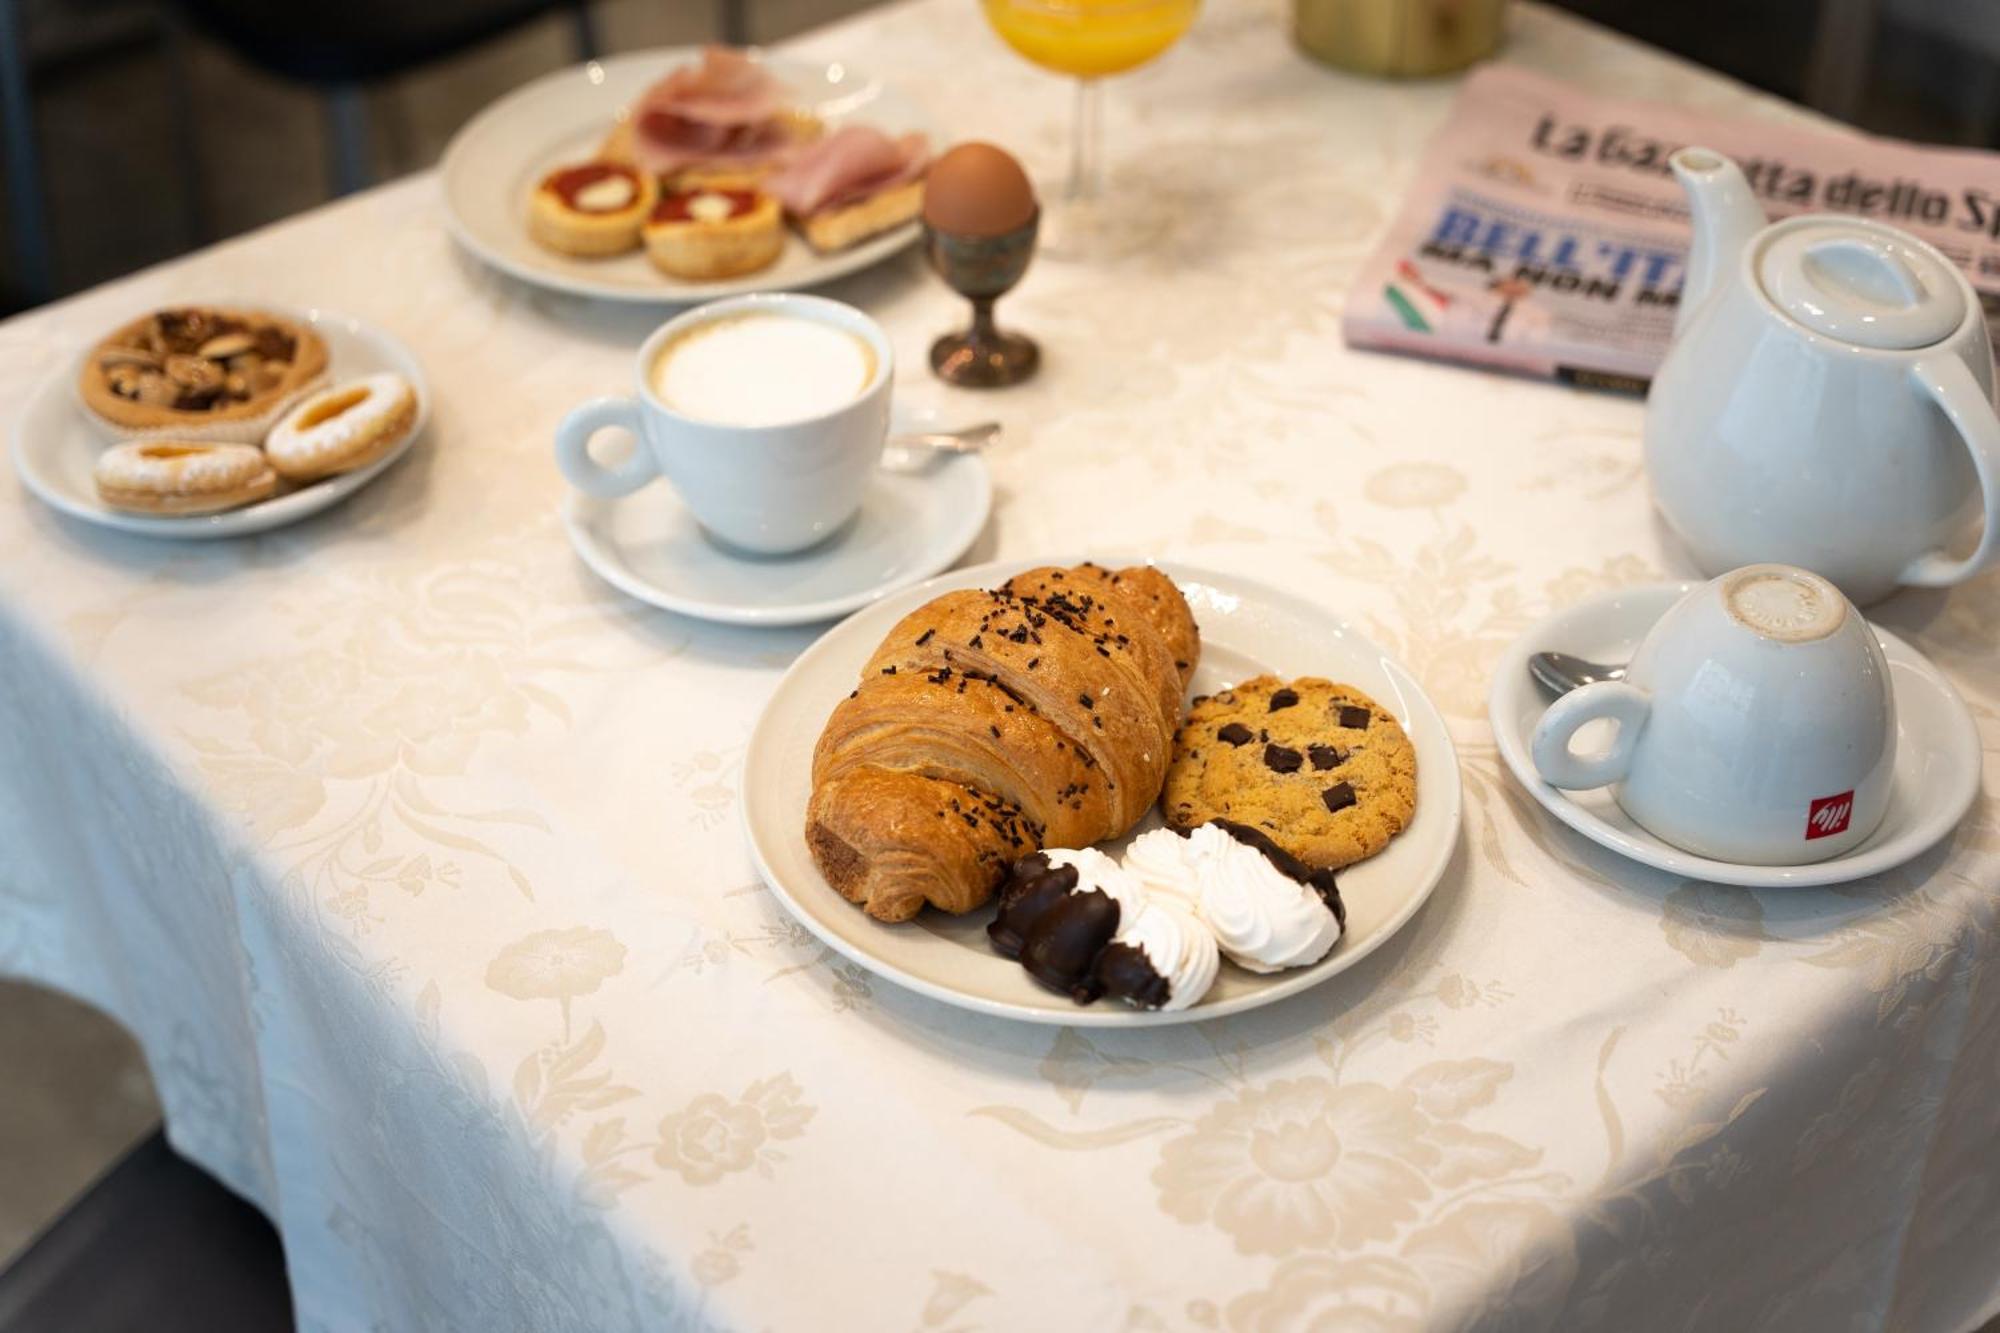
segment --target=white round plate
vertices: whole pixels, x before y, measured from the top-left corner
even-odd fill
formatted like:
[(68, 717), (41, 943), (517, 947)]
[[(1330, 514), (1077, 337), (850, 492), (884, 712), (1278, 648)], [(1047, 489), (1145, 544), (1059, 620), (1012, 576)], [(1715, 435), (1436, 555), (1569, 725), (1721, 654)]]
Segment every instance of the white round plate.
[[(748, 292), (808, 288), (869, 266), (914, 243), (921, 229), (913, 222), (831, 255), (820, 256), (793, 233), (774, 265), (740, 278), (708, 282), (674, 279), (654, 268), (641, 252), (594, 260), (567, 257), (540, 247), (527, 234), (525, 219), (532, 190), (551, 169), (592, 159), (601, 141), (645, 89), (675, 67), (700, 60), (700, 47), (679, 47), (638, 52), (564, 69), (535, 80), (490, 104), (453, 137), (440, 166), (448, 220), (458, 240), (486, 262), (523, 281), (577, 295), (640, 303), (685, 304)], [(822, 65), (762, 54), (757, 57), (784, 83), (796, 104), (816, 113), (831, 128), (847, 122), (868, 123), (892, 135), (921, 130), (935, 138), (934, 127), (916, 104), (878, 80), (838, 63)]]
[[(831, 539), (795, 556), (763, 557), (727, 550), (707, 536), (667, 481), (657, 480), (629, 497), (603, 502), (570, 490), (562, 508), (565, 529), (577, 553), (595, 573), (628, 595), (671, 611), (710, 621), (771, 628), (833, 620), (950, 567), (976, 540), (991, 511), (991, 474), (977, 454), (945, 456), (921, 472), (908, 474), (878, 470), (855, 518)], [(897, 429), (936, 429), (930, 414), (898, 408)]]
[(93, 477), (94, 461), (110, 443), (84, 415), (74, 390), (82, 363), (81, 357), (44, 379), (31, 395), (13, 430), (12, 451), (16, 469), (27, 488), (48, 505), (75, 518), (124, 532), (175, 539), (208, 539), (250, 535), (297, 522), (336, 504), (372, 481), (405, 455), (424, 430), (431, 404), (429, 389), (416, 359), (400, 340), (356, 318), (318, 308), (302, 310), (261, 302), (217, 302), (281, 315), (311, 326), (327, 343), (332, 384), (380, 372), (397, 372), (413, 385), (418, 401), (415, 425), (398, 449), (370, 466), (280, 493), (264, 501), (213, 515), (173, 516), (130, 513), (106, 507), (98, 498)]
[(1868, 839), (1842, 855), (1805, 866), (1759, 866), (1712, 860), (1678, 849), (1641, 828), (1613, 801), (1608, 788), (1567, 793), (1541, 780), (1529, 753), (1529, 738), (1551, 699), (1531, 679), (1526, 662), (1534, 651), (1561, 651), (1604, 663), (1628, 662), (1653, 624), (1697, 582), (1640, 585), (1585, 600), (1533, 626), (1511, 645), (1498, 665), (1489, 696), (1489, 715), (1500, 753), (1518, 781), (1553, 815), (1592, 841), (1642, 863), (1693, 879), (1754, 888), (1808, 887), (1842, 883), (1894, 868), (1932, 846), (1957, 825), (1978, 793), (1982, 752), (1972, 715), (1951, 683), (1910, 644), (1874, 626), (1889, 665), (1899, 731), (1890, 802), (1882, 823)]
[[(877, 974), (929, 997), (982, 1013), (1042, 1024), (1113, 1027), (1179, 1024), (1237, 1014), (1283, 1000), (1352, 967), (1392, 936), (1431, 894), (1450, 860), (1460, 827), (1460, 781), (1455, 752), (1444, 722), (1409, 672), (1336, 615), (1288, 594), (1248, 580), (1173, 562), (1159, 562), (1187, 596), (1202, 634), (1202, 653), (1190, 693), (1210, 693), (1261, 673), (1319, 675), (1354, 684), (1392, 710), (1413, 739), (1418, 759), (1418, 800), (1413, 822), (1383, 853), (1338, 874), (1349, 921), (1343, 938), (1325, 960), (1308, 967), (1262, 977), (1225, 963), (1211, 992), (1188, 1010), (1147, 1012), (1106, 999), (1085, 1007), (1039, 987), (1019, 965), (994, 954), (985, 937), (991, 907), (954, 918), (928, 909), (912, 922), (892, 926), (872, 920), (828, 885), (815, 867), (803, 837), (813, 748), (832, 708), (853, 688), (867, 660), (895, 621), (946, 590), (996, 586), (1035, 564), (1077, 564), (1074, 558), (993, 563), (952, 572), (883, 600), (832, 629), (793, 664), (769, 700), (749, 742), (743, 773), (742, 804), (749, 848), (761, 876), (798, 920), (833, 949)], [(1116, 567), (1133, 561), (1098, 555), (1098, 562)], [(1107, 852), (1121, 853), (1127, 838), (1103, 844)], [(1159, 824), (1156, 811), (1132, 835)]]

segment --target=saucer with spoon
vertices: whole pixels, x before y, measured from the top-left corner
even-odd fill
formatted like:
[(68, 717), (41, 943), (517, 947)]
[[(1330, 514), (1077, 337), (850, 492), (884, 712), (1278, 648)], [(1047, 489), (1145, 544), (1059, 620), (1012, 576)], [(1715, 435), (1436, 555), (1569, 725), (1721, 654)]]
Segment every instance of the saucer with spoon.
[(782, 626), (830, 621), (950, 567), (978, 537), (990, 512), (993, 487), (981, 452), (999, 438), (998, 422), (963, 424), (895, 401), (893, 348), (881, 327), (860, 309), (826, 298), (792, 293), (764, 293), (712, 302), (666, 321), (637, 349), (633, 393), (588, 400), (567, 414), (553, 432), (555, 460), (570, 489), (561, 511), (571, 543), (590, 570), (632, 597), (691, 617), (742, 625)]
[[(1564, 790), (1549, 782), (1535, 760), (1537, 733), (1554, 703), (1584, 689), (1621, 689), (1630, 679), (1629, 665), (1662, 617), (1705, 584), (1693, 581), (1641, 585), (1591, 597), (1530, 627), (1500, 657), (1489, 693), (1489, 717), (1501, 758), (1529, 794), (1556, 818), (1593, 842), (1641, 863), (1691, 879), (1757, 888), (1806, 887), (1846, 882), (1894, 868), (1939, 842), (1959, 823), (1979, 792), (1981, 744), (1969, 710), (1951, 683), (1914, 646), (1878, 626), (1868, 625), (1879, 645), (1893, 702), (1894, 754), (1885, 808), (1871, 831), (1835, 855), (1802, 863), (1761, 865), (1750, 858), (1700, 854), (1659, 835), (1626, 810), (1615, 783)], [(1578, 729), (1567, 745), (1585, 765), (1632, 744), (1604, 718)], [(1655, 816), (1655, 826), (1677, 832)]]

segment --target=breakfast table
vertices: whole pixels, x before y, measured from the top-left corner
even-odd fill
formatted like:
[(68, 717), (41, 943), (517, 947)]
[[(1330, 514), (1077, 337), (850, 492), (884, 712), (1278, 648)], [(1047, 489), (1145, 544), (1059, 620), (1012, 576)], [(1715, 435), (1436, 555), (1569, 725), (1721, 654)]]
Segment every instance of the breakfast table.
[[(758, 882), (738, 822), (745, 740), (780, 674), (820, 631), (711, 626), (643, 606), (597, 581), (566, 544), (550, 434), (578, 401), (628, 389), (632, 353), (660, 313), (536, 292), (457, 249), (428, 172), (0, 323), (0, 420), (105, 329), (163, 302), (230, 299), (342, 310), (400, 335), (425, 367), (435, 404), (426, 436), (382, 481), (297, 527), (233, 541), (160, 543), (59, 517), (13, 483), (0, 498), (0, 968), (100, 1005), (140, 1040), (176, 1147), (267, 1212), (283, 1236), (301, 1329), (1969, 1329), (2000, 1311), (2000, 801), (1990, 794), (2000, 745), (2000, 575), (1872, 609), (1955, 679), (1979, 721), (1989, 791), (1945, 842), (1899, 869), (1833, 889), (1752, 890), (1684, 880), (1622, 860), (1545, 815), (1502, 766), (1484, 711), (1490, 671), (1524, 626), (1591, 593), (1693, 573), (1652, 514), (1639, 454), (1639, 400), (1345, 349), (1342, 300), (1452, 100), (1456, 81), (1383, 82), (1330, 72), (1293, 51), (1277, 0), (1213, 0), (1180, 48), (1106, 88), (1111, 198), (1131, 201), (1132, 245), (1090, 265), (1042, 259), (1002, 311), (1044, 348), (1036, 380), (987, 397), (932, 381), (924, 352), (964, 308), (912, 252), (825, 289), (876, 316), (894, 341), (902, 397), (960, 418), (1001, 417), (993, 517), (967, 560), (1104, 553), (1168, 557), (1276, 584), (1344, 615), (1407, 664), (1449, 722), (1466, 786), (1462, 836), (1436, 895), (1386, 947), (1328, 983), (1250, 1015), (1143, 1031), (1030, 1026), (958, 1011), (880, 980), (818, 942)], [(954, 136), (996, 138), (1044, 169), (1061, 160), (1068, 89), (1010, 55), (957, 0), (903, 0), (787, 44), (785, 53), (890, 77)], [(1499, 58), (1589, 87), (1751, 118), (1807, 114), (1580, 20), (1524, 2)]]

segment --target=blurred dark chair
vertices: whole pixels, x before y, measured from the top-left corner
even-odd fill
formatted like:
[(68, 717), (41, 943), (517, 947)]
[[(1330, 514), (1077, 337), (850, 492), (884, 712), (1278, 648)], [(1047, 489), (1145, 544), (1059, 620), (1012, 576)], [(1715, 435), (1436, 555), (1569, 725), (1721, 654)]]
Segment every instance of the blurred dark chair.
[(282, 1245), (264, 1215), (173, 1152), (158, 1131), (126, 1155), (0, 1274), (0, 1333), (222, 1333), (287, 1333), (294, 1327)]
[(286, 5), (263, 0), (169, 0), (193, 24), (266, 72), (317, 88), (323, 94), (328, 127), (330, 183), (335, 194), (345, 194), (369, 184), (367, 112), (362, 92), (365, 86), (472, 47), (558, 9), (570, 13), (579, 60), (595, 59), (599, 43), (587, 0), (341, 0), (337, 3)]

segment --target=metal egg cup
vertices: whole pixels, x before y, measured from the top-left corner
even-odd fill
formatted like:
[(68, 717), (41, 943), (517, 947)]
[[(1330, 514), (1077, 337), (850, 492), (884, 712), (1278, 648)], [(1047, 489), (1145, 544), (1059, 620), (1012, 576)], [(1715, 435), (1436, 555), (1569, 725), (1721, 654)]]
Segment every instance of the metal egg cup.
[(1033, 256), (1040, 218), (1039, 207), (1026, 224), (994, 236), (969, 236), (942, 231), (924, 223), (925, 254), (932, 268), (955, 290), (973, 303), (973, 320), (968, 330), (939, 337), (931, 348), (930, 361), (936, 375), (959, 387), (1005, 387), (1030, 378), (1039, 366), (1039, 348), (1027, 336), (1000, 331), (993, 318), (993, 302), (1017, 284)]

